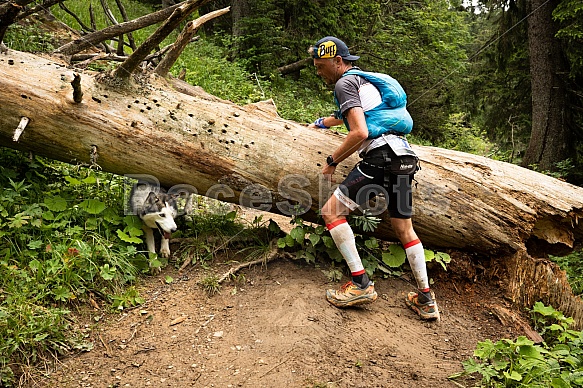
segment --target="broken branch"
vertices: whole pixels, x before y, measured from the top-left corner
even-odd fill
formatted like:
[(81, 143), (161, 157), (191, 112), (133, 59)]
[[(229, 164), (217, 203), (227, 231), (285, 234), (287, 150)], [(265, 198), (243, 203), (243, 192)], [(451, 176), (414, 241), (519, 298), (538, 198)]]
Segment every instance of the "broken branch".
[(244, 268), (259, 264), (265, 265), (276, 258), (284, 256), (289, 258), (293, 258), (291, 254), (279, 249), (276, 244), (272, 244), (273, 247), (267, 255), (258, 259), (248, 262), (242, 263), (230, 269), (219, 278), (217, 282), (220, 284), (230, 277), (235, 274), (240, 270)]
[(154, 71), (162, 77), (166, 77), (169, 71), (199, 28), (206, 22), (229, 12), (230, 6), (222, 9), (206, 14), (193, 21), (190, 21), (185, 27), (165, 57), (163, 58)]
[[(121, 14), (124, 22), (128, 22), (129, 19), (126, 12), (125, 8), (122, 3), (121, 0), (116, 0), (116, 3)], [(134, 52), (137, 47), (131, 32), (128, 32), (127, 35), (129, 43), (129, 45)]]
[(49, 10), (49, 8), (58, 3), (65, 1), (66, 0), (46, 0), (41, 4), (37, 5), (22, 12), (17, 15), (16, 20), (21, 20), (33, 14), (43, 11)]
[(189, 0), (174, 10), (174, 11), (165, 23), (160, 27), (139, 47), (114, 71), (114, 77), (121, 79), (127, 79), (152, 50), (157, 46), (187, 17), (193, 12), (210, 0)]
[(18, 141), (20, 137), (30, 120), (28, 117), (21, 117), (21, 118), (20, 122), (18, 126), (15, 130), (13, 137), (13, 141), (16, 142)]
[(178, 4), (127, 22), (111, 26), (106, 28), (86, 35), (80, 38), (70, 42), (58, 48), (54, 53), (65, 55), (73, 55), (89, 48), (95, 46), (104, 41), (129, 32), (141, 29), (148, 26), (161, 22), (170, 16), (183, 2)]

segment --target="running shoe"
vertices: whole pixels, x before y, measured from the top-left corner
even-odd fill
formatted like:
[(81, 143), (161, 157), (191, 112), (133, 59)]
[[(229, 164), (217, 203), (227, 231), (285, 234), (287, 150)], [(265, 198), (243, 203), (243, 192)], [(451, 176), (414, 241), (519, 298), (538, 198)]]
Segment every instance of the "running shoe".
[(366, 287), (362, 288), (351, 281), (349, 281), (338, 290), (328, 289), (326, 295), (327, 300), (333, 305), (340, 308), (348, 307), (366, 304), (374, 302), (377, 298), (377, 294), (374, 288), (374, 283), (370, 280)]
[(431, 299), (422, 303), (419, 300), (419, 294), (414, 292), (410, 292), (407, 296), (406, 300), (406, 304), (414, 311), (419, 315), (421, 319), (426, 320), (439, 320), (440, 316), (439, 312), (433, 291), (431, 291)]

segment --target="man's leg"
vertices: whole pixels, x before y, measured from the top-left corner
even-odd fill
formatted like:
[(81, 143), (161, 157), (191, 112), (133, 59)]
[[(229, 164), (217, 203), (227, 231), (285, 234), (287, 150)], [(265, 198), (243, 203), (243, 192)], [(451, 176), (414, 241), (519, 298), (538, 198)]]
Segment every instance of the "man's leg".
[(424, 249), (422, 244), (415, 232), (410, 218), (398, 218), (392, 217), (391, 224), (393, 229), (404, 247), (409, 264), (411, 268), (417, 284), (418, 293), (409, 293), (406, 303), (424, 319), (437, 319), (439, 315), (435, 301), (429, 285)]
[(374, 285), (369, 279), (365, 271), (356, 247), (355, 237), (351, 227), (347, 222), (346, 217), (350, 212), (350, 208), (339, 200), (334, 193), (326, 203), (322, 209), (322, 215), (333, 240), (346, 261), (351, 271), (352, 281), (346, 284), (339, 290), (327, 290), (327, 300), (334, 305), (338, 307), (345, 307), (369, 303), (373, 302), (377, 298), (377, 294), (374, 290)]

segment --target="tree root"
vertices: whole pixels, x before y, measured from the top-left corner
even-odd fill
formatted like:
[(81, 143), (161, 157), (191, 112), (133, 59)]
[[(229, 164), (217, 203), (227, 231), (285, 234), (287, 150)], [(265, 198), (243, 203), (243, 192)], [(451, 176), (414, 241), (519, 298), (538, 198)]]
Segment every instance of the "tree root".
[(277, 258), (284, 257), (293, 258), (293, 256), (289, 253), (277, 248), (276, 242), (275, 240), (275, 244), (271, 244), (272, 248), (267, 254), (260, 258), (249, 262), (242, 263), (236, 266), (232, 267), (220, 277), (217, 281), (218, 284), (220, 284), (242, 269), (254, 265), (261, 264), (265, 266), (270, 262)]

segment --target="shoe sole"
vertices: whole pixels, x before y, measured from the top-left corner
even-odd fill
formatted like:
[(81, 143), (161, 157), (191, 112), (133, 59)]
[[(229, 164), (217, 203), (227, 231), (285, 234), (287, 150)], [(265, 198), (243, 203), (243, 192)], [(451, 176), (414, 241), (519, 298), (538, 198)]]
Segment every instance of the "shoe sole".
[(340, 301), (333, 299), (331, 294), (327, 290), (326, 297), (327, 301), (336, 307), (343, 308), (357, 306), (362, 305), (369, 304), (373, 302), (377, 299), (378, 295), (376, 292), (369, 294), (362, 295), (346, 301)]
[[(437, 303), (435, 299), (435, 296), (432, 291), (432, 300), (433, 298), (435, 305), (434, 303), (435, 312), (433, 313), (426, 313), (419, 309), (415, 304), (410, 301), (408, 295), (405, 299), (407, 306), (417, 313), (421, 319), (429, 321), (431, 320), (435, 320), (440, 321), (440, 315)], [(413, 294), (415, 293), (411, 293), (409, 294)]]

